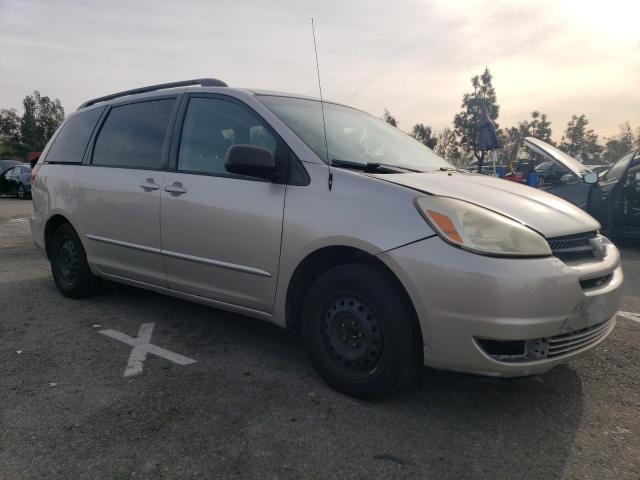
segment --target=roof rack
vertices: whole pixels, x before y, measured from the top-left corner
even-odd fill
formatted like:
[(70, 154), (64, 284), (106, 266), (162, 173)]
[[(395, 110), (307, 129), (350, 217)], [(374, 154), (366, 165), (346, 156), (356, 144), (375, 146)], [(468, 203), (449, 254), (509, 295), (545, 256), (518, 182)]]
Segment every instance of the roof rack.
[(195, 85), (199, 85), (203, 87), (210, 87), (214, 86), (219, 87), (227, 87), (228, 85), (224, 82), (220, 80), (211, 78), (203, 78), (199, 79), (195, 79), (147, 86), (120, 92), (96, 98), (85, 102), (78, 107), (78, 110), (82, 109), (100, 102), (106, 101), (125, 96), (154, 91), (171, 88)]

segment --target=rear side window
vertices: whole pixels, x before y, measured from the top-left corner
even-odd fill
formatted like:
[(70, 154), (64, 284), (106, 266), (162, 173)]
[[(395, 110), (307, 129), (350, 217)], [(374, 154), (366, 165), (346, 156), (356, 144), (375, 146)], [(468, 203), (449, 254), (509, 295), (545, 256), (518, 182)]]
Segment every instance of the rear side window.
[(46, 156), (46, 162), (51, 163), (81, 163), (87, 145), (95, 127), (101, 115), (106, 107), (100, 107), (84, 112), (80, 112), (69, 118), (55, 139)]
[(95, 145), (92, 164), (97, 165), (149, 169), (157, 169), (161, 167), (162, 153), (170, 117), (175, 103), (175, 99), (163, 99), (119, 106), (112, 108), (99, 133)]

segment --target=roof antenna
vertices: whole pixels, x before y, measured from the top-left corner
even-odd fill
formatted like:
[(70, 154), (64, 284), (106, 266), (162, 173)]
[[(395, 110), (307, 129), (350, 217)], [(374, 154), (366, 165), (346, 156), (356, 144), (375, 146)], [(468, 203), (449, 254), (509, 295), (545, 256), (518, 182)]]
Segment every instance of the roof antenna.
[(328, 148), (328, 147), (325, 116), (323, 99), (319, 67), (318, 56), (314, 23), (314, 18), (311, 18), (311, 22), (314, 45), (315, 57), (316, 63), (318, 84), (319, 90), (323, 125), (323, 129), (325, 145), (326, 159), (329, 173), (328, 178), (328, 186), (330, 191), (332, 189), (333, 177), (331, 171)]

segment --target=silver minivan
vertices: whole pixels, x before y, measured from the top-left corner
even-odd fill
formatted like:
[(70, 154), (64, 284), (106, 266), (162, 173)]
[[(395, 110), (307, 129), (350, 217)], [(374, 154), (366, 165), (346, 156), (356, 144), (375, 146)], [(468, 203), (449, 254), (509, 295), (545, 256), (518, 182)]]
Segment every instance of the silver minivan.
[(623, 277), (617, 248), (599, 233), (600, 224), (584, 211), (553, 195), (508, 181), (461, 172), (411, 137), (360, 110), (299, 95), (232, 88), (212, 78), (139, 88), (88, 101), (69, 117), (51, 139), (32, 175), (34, 214), (30, 222), (35, 243), (46, 252), (57, 288), (69, 298), (85, 297), (97, 291), (103, 278), (264, 319), (300, 333), (307, 352), (320, 375), (332, 386), (355, 397), (372, 398), (396, 391), (411, 381), (423, 366), (509, 378), (541, 373), (601, 343), (613, 329)]

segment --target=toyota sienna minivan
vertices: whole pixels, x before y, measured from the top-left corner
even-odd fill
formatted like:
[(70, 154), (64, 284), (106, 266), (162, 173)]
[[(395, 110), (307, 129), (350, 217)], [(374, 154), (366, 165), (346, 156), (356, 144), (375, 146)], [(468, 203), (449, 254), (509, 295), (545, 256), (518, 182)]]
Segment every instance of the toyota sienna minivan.
[(334, 388), (356, 397), (373, 398), (399, 390), (425, 366), (493, 376), (512, 377), (539, 374), (601, 343), (613, 329), (623, 277), (617, 248), (599, 233), (600, 224), (582, 210), (553, 195), (504, 180), (461, 172), (411, 137), (360, 110), (299, 95), (233, 88), (212, 78), (140, 88), (90, 100), (69, 116), (48, 144), (32, 175), (34, 214), (31, 221), (33, 239), (50, 260), (53, 278), (61, 293), (74, 299), (95, 293), (104, 278), (255, 317), (301, 333), (306, 351), (320, 375)]

